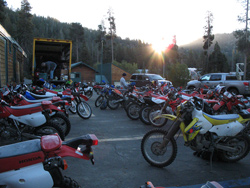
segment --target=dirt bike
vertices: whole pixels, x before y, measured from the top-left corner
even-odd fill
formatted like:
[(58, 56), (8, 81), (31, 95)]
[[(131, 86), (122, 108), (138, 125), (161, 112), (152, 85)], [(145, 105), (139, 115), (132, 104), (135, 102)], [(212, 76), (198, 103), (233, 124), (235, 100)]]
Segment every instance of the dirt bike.
[[(166, 96), (163, 96), (153, 97), (152, 100), (155, 104), (148, 112), (148, 117), (150, 124), (156, 127), (161, 127), (165, 125), (167, 123), (168, 119), (164, 118), (161, 118), (153, 119), (157, 116), (164, 113), (174, 114), (176, 109), (179, 104), (194, 97), (205, 97), (205, 95), (201, 94), (198, 92), (194, 92), (190, 94), (184, 94), (184, 93), (172, 88)], [(213, 105), (218, 103), (218, 100), (206, 99), (202, 98), (204, 103), (204, 110), (206, 113), (213, 114), (212, 107)]]
[(81, 92), (82, 90), (84, 94), (89, 100), (93, 95), (93, 87), (91, 86), (88, 85), (90, 84), (84, 83), (82, 84), (81, 85)]
[(219, 102), (219, 103), (214, 105), (213, 108), (215, 114), (224, 114), (239, 113), (241, 109), (246, 109), (250, 107), (249, 102), (248, 100), (243, 98), (242, 96), (238, 96), (227, 91), (226, 91), (222, 94), (222, 98)]
[(10, 143), (19, 142), (24, 140), (37, 138), (41, 136), (51, 134), (58, 133), (60, 137), (64, 140), (65, 135), (63, 129), (59, 125), (49, 121), (50, 117), (49, 115), (51, 112), (51, 105), (52, 105), (51, 101), (45, 101), (38, 103), (28, 105), (18, 106), (11, 106), (3, 100), (1, 100), (0, 105), (0, 112), (1, 110), (0, 117), (1, 121), (0, 122), (0, 137), (1, 145), (10, 144)]
[[(86, 101), (90, 100), (80, 91), (79, 83), (75, 83), (73, 87), (68, 88), (61, 92), (55, 91), (50, 89), (44, 88), (42, 89), (44, 90), (46, 95), (39, 95), (29, 91), (26, 91), (26, 95), (28, 94), (32, 96), (33, 98), (40, 99), (45, 98), (49, 96), (58, 96), (62, 99), (67, 98), (69, 98), (71, 95), (73, 98), (71, 103), (72, 107), (68, 109), (73, 113), (77, 113), (80, 117), (84, 119), (88, 119), (90, 118), (92, 114), (92, 110), (90, 106)], [(28, 96), (24, 96), (27, 97), (28, 99)]]
[(64, 157), (72, 157), (87, 160), (91, 160), (92, 164), (94, 164), (94, 156), (91, 146), (98, 145), (98, 138), (93, 134), (89, 134), (78, 137), (68, 141), (63, 142), (57, 134), (52, 135), (42, 136), (41, 139), (36, 139), (13, 144), (0, 147), (0, 187), (13, 188), (11, 187), (20, 188), (49, 188), (53, 187), (68, 188), (76, 188), (80, 187), (76, 181), (63, 175), (60, 169), (66, 170), (68, 166)]
[(7, 89), (4, 93), (1, 94), (1, 97), (8, 103), (12, 106), (18, 106), (27, 105), (31, 104), (40, 103), (47, 100), (52, 102), (51, 106), (50, 104), (50, 109), (52, 112), (53, 113), (49, 113), (50, 119), (49, 117), (49, 121), (59, 125), (63, 130), (66, 137), (68, 135), (71, 129), (71, 124), (68, 117), (68, 113), (65, 106), (69, 106), (68, 102), (64, 100), (63, 100), (59, 97), (54, 97), (37, 100), (30, 100), (26, 98), (22, 95), (18, 93), (14, 90), (15, 91), (11, 91)]
[(196, 152), (201, 153), (205, 152), (210, 153), (210, 161), (212, 158), (215, 152), (220, 160), (228, 162), (235, 162), (241, 160), (249, 153), (250, 145), (250, 139), (244, 131), (246, 128), (246, 124), (250, 119), (250, 115), (242, 113), (243, 114), (217, 115), (209, 115), (202, 111), (203, 105), (203, 100), (195, 97), (192, 99), (178, 105), (176, 111), (176, 115), (167, 114), (163, 114), (155, 118), (166, 118), (172, 120), (173, 122), (168, 131), (161, 129), (154, 129), (145, 134), (141, 142), (141, 151), (144, 158), (151, 165), (158, 167), (164, 167), (170, 165), (175, 160), (177, 153), (177, 144), (175, 138), (176, 133), (180, 130), (183, 135), (183, 138), (185, 142), (185, 146), (189, 147)]

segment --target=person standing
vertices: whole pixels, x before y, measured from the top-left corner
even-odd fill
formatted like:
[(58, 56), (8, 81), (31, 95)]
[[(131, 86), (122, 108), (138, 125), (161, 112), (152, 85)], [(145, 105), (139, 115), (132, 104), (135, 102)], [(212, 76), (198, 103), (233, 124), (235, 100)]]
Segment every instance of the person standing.
[(57, 66), (57, 64), (56, 63), (51, 61), (46, 61), (48, 62), (44, 62), (40, 65), (44, 68), (46, 68), (46, 73), (50, 75), (50, 79), (53, 79), (54, 75), (54, 72)]
[(126, 75), (126, 73), (123, 73), (121, 79), (120, 78), (120, 83), (121, 87), (124, 87), (122, 88), (127, 89), (128, 88), (128, 84), (127, 84), (125, 79)]

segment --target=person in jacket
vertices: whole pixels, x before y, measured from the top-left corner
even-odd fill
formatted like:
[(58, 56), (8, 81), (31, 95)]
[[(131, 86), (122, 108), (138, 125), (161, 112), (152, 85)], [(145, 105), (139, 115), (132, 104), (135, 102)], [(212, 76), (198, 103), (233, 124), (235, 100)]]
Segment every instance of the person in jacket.
[(126, 75), (126, 73), (123, 73), (121, 79), (120, 78), (120, 83), (121, 87), (123, 87), (125, 89), (129, 88), (128, 87), (128, 85), (125, 79)]
[(50, 79), (53, 79), (54, 75), (54, 72), (57, 66), (58, 65), (54, 62), (50, 61), (45, 61), (47, 62), (44, 62), (40, 65), (44, 68), (46, 68), (46, 73), (50, 75)]

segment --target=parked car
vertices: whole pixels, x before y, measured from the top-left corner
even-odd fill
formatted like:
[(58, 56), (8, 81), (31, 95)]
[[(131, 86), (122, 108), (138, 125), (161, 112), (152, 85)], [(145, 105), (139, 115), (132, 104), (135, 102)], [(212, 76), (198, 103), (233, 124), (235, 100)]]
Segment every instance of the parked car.
[(225, 86), (228, 91), (237, 94), (247, 95), (250, 94), (250, 86), (249, 88), (250, 81), (248, 80), (238, 80), (236, 76), (236, 74), (228, 73), (212, 73), (204, 75), (197, 80), (193, 80), (188, 82), (187, 85), (187, 89), (205, 88), (205, 85), (213, 89), (214, 88), (218, 85)]
[(159, 83), (163, 83), (162, 82), (166, 83), (168, 82), (171, 86), (172, 84), (173, 83), (163, 78), (159, 75), (157, 74), (141, 73), (133, 73), (131, 77), (130, 82), (135, 82), (135, 86), (138, 87), (140, 87), (145, 86), (149, 84), (150, 85), (154, 80), (158, 80)]

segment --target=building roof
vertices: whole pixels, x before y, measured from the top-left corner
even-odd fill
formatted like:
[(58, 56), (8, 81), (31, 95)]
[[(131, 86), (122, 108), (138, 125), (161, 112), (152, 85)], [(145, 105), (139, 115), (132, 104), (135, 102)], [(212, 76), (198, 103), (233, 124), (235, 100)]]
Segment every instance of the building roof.
[(71, 64), (71, 68), (72, 68), (82, 65), (87, 67), (93, 70), (97, 73), (99, 72), (93, 68), (85, 63), (81, 61), (76, 63)]
[(27, 54), (25, 52), (21, 47), (10, 35), (0, 23), (0, 35), (1, 35), (5, 38), (7, 39), (13, 44), (17, 46), (17, 48), (23, 55), (24, 56), (27, 58)]

